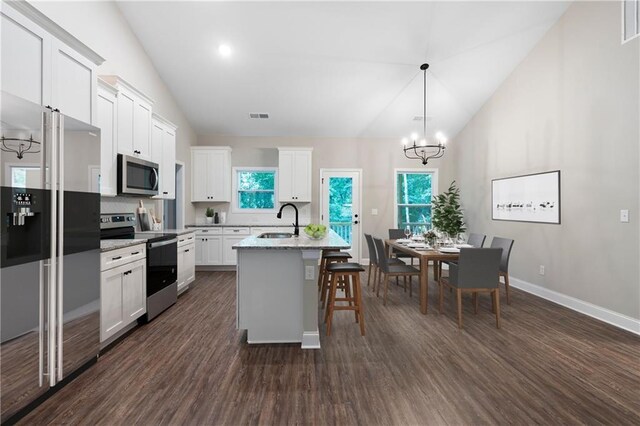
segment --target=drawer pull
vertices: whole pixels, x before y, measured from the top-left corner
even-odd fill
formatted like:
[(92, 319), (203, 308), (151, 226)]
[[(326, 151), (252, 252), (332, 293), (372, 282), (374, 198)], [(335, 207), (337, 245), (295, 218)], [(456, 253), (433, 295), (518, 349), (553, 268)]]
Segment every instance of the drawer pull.
[(135, 251), (137, 252), (132, 252), (131, 255), (135, 255), (140, 254), (140, 251)]
[(187, 249), (184, 251), (186, 253), (190, 251), (191, 250)]
[(128, 275), (132, 273), (132, 270), (130, 270), (128, 271), (123, 273), (123, 275)]
[(114, 261), (118, 260), (122, 258), (122, 256), (116, 256), (118, 257), (114, 257), (113, 256), (112, 261)]

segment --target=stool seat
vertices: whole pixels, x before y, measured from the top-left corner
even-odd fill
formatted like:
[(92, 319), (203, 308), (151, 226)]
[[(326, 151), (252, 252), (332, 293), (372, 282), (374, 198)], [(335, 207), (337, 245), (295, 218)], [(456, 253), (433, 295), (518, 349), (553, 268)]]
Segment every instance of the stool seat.
[(349, 253), (345, 252), (329, 252), (325, 254), (322, 256), (326, 259), (348, 259), (352, 257)]
[(365, 269), (359, 264), (355, 263), (333, 263), (326, 266), (326, 270), (330, 272), (364, 272)]

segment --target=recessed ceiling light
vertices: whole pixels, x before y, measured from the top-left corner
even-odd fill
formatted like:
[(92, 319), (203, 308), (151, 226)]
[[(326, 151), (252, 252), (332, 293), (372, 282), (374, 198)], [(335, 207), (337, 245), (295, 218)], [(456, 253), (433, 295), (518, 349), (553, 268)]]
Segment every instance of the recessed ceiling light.
[(231, 54), (232, 53), (231, 48), (229, 45), (225, 44), (221, 44), (218, 49), (219, 52), (221, 56), (225, 57), (229, 57)]

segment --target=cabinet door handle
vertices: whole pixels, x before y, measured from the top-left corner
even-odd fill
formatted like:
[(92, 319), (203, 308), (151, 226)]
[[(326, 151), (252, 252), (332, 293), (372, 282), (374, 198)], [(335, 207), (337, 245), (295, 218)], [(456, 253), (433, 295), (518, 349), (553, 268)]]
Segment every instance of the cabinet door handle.
[(168, 192), (163, 192), (164, 195), (168, 195)]
[(136, 255), (141, 253), (138, 251), (134, 252), (132, 252), (131, 255)]
[(118, 260), (122, 258), (122, 256), (116, 256), (118, 257), (114, 257), (113, 256), (112, 261), (114, 261)]
[(132, 270), (130, 270), (126, 272), (125, 271), (123, 275), (128, 275), (132, 273)]
[(186, 253), (190, 251), (191, 250), (187, 249), (184, 251)]

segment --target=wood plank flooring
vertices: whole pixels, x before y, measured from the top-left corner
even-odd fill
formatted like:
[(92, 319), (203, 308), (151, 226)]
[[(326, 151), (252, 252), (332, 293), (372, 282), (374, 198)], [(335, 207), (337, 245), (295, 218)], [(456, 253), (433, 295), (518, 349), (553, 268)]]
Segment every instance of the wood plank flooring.
[(391, 285), (387, 307), (365, 285), (364, 298), (366, 337), (361, 337), (352, 312), (337, 313), (329, 339), (321, 328), (322, 351), (302, 351), (298, 345), (247, 346), (243, 332), (235, 330), (235, 272), (199, 272), (195, 284), (172, 309), (134, 332), (79, 377), (23, 419), (23, 424), (136, 424), (225, 425), (260, 424), (368, 424), (379, 425), (434, 424), (464, 425), (469, 424), (640, 424), (640, 338), (513, 288), (511, 305), (502, 304), (502, 329), (497, 331), (487, 296), (481, 298), (479, 315), (473, 314), (470, 298), (464, 298), (464, 331), (457, 330), (452, 294), (446, 293), (444, 316), (436, 313), (437, 288), (431, 283), (428, 316), (420, 315), (416, 290), (412, 299), (399, 287)]

